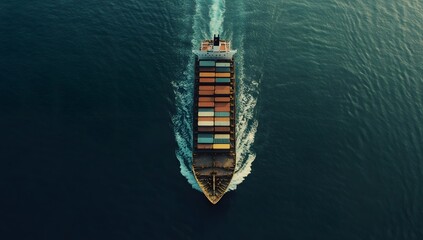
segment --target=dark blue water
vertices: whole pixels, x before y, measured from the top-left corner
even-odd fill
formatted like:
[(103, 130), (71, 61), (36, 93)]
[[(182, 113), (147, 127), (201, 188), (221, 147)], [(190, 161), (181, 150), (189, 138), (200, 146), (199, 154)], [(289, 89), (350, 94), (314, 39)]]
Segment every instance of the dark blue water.
[[(415, 0), (405, 1), (326, 0), (322, 1), (226, 1), (222, 0), (170, 1), (35, 1), (6, 1), (0, 4), (0, 239), (327, 239), (423, 239), (423, 2)], [(215, 31), (231, 41), (237, 50), (238, 109), (237, 170), (229, 191), (215, 207), (199, 192), (190, 172), (193, 59), (191, 51), (204, 38), (209, 38)]]

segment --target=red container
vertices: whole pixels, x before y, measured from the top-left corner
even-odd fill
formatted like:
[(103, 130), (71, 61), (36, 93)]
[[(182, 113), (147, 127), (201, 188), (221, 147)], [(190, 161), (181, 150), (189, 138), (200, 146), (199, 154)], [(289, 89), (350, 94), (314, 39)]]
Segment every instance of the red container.
[(197, 144), (197, 149), (213, 149), (213, 144)]
[(199, 102), (214, 102), (214, 97), (199, 97)]
[(215, 78), (200, 78), (199, 81), (201, 83), (214, 83), (215, 82)]
[(214, 131), (215, 129), (215, 132), (223, 133), (221, 132), (230, 132), (230, 127), (215, 127)]
[(199, 91), (199, 95), (204, 96), (210, 96), (214, 95), (214, 91)]
[(198, 127), (198, 131), (201, 132), (214, 132), (214, 127)]
[(230, 97), (217, 97), (213, 100), (216, 102), (230, 102)]
[(229, 112), (230, 110), (230, 104), (228, 103), (215, 103), (215, 112)]
[(213, 86), (199, 86), (199, 90), (202, 91), (208, 91), (213, 90), (216, 88)]
[(198, 102), (198, 106), (201, 107), (214, 107), (214, 102)]

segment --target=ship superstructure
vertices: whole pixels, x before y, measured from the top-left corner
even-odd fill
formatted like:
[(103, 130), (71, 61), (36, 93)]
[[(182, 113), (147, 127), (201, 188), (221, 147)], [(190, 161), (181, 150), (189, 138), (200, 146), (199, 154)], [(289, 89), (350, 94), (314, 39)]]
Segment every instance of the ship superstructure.
[(193, 50), (196, 56), (195, 63), (193, 125), (193, 159), (192, 168), (196, 179), (206, 197), (214, 204), (218, 202), (227, 190), (234, 173), (236, 161), (235, 104), (236, 89), (234, 55), (237, 50), (231, 50), (231, 45), (229, 41), (221, 40), (219, 36), (215, 36), (212, 40), (203, 40), (199, 50)]

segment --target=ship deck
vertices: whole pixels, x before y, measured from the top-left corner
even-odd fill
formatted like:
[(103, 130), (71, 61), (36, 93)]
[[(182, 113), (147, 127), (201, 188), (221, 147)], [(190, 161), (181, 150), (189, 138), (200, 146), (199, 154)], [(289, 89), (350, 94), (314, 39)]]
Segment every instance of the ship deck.
[(193, 126), (193, 163), (192, 167), (197, 181), (206, 197), (214, 204), (218, 202), (227, 190), (233, 176), (236, 164), (235, 111), (235, 80), (234, 63), (233, 59), (229, 60), (213, 60), (201, 61), (196, 58), (195, 67)]

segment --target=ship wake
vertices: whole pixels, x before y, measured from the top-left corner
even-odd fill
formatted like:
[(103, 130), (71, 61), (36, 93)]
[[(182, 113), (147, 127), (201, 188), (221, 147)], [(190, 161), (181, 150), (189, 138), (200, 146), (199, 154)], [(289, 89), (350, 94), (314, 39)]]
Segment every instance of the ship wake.
[[(237, 123), (236, 127), (237, 135), (237, 163), (232, 181), (227, 190), (235, 190), (240, 183), (251, 173), (252, 163), (256, 157), (255, 153), (251, 149), (253, 144), (258, 125), (254, 112), (258, 94), (258, 81), (248, 78), (244, 71), (244, 53), (243, 49), (244, 37), (241, 26), (236, 29), (227, 31), (223, 29), (225, 6), (225, 0), (196, 0), (195, 13), (193, 17), (193, 35), (191, 41), (192, 45), (192, 49), (197, 49), (202, 39), (209, 39), (213, 34), (222, 33), (221, 36), (224, 39), (232, 40), (234, 48), (239, 51), (236, 55), (237, 91)], [(194, 189), (201, 190), (196, 181), (191, 168), (192, 162), (192, 118), (193, 98), (194, 76), (194, 57), (191, 53), (189, 60), (183, 73), (182, 78), (172, 82), (175, 95), (176, 111), (172, 118), (177, 145), (176, 156), (180, 163), (180, 169), (181, 173), (188, 181)], [(242, 7), (242, 3), (238, 6)]]

